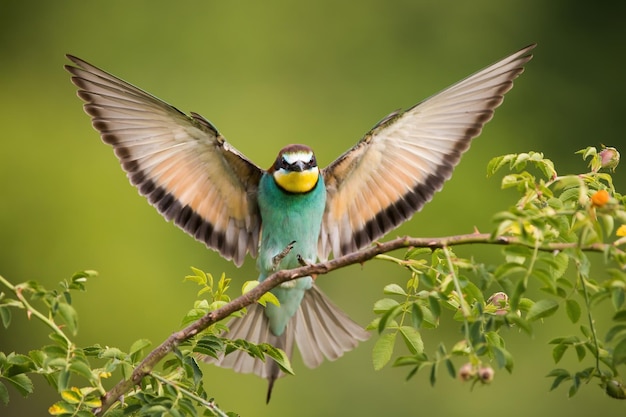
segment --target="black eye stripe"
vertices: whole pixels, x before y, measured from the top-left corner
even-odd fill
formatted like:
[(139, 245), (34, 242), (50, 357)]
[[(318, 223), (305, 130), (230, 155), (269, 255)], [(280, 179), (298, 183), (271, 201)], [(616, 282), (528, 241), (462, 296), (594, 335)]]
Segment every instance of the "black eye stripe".
[[(282, 157), (278, 159), (276, 165), (276, 169), (279, 169), (292, 170), (291, 168), (294, 164), (295, 163), (290, 163), (286, 160), (284, 154)], [(304, 163), (304, 165), (307, 170), (318, 166), (314, 154), (309, 162)]]

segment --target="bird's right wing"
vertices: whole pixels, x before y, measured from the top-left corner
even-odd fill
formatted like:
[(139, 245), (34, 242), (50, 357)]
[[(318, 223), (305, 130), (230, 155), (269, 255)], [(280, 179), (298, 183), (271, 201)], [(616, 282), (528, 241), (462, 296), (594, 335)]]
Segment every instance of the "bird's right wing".
[(84, 109), (91, 117), (93, 126), (100, 132), (103, 141), (112, 146), (131, 182), (167, 220), (171, 220), (183, 230), (238, 265), (242, 263), (248, 251), (253, 257), (257, 254), (261, 223), (256, 197), (256, 191), (263, 171), (225, 141), (212, 124), (197, 114), (187, 115), (172, 106), (118, 78), (76, 57), (67, 55), (76, 66), (66, 65), (66, 70), (72, 74), (72, 82), (79, 88), (78, 95), (85, 103)]

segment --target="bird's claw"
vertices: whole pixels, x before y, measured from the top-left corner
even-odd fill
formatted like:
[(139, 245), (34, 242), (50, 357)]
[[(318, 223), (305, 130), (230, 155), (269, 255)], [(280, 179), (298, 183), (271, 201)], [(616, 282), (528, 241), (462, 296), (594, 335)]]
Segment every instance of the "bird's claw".
[(281, 261), (290, 253), (294, 246), (296, 242), (297, 241), (292, 241), (279, 253), (272, 258), (272, 267), (274, 271), (276, 271)]

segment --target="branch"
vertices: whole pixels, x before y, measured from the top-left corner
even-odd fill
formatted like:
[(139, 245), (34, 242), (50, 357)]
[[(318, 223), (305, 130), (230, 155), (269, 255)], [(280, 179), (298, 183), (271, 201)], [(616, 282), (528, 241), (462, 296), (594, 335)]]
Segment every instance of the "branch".
[(171, 335), (160, 345), (152, 351), (146, 357), (134, 371), (129, 379), (121, 381), (102, 397), (102, 406), (96, 410), (96, 416), (102, 416), (115, 402), (136, 385), (146, 376), (150, 374), (155, 366), (178, 345), (196, 335), (211, 325), (227, 317), (233, 313), (245, 307), (254, 303), (265, 293), (284, 282), (305, 276), (325, 274), (334, 270), (357, 263), (361, 264), (379, 255), (398, 249), (411, 247), (415, 248), (419, 247), (435, 249), (470, 244), (518, 245), (549, 252), (576, 248), (588, 252), (604, 252), (608, 249), (618, 247), (612, 244), (598, 243), (582, 246), (578, 243), (544, 243), (539, 246), (523, 241), (519, 238), (499, 236), (494, 238), (491, 234), (483, 233), (472, 233), (463, 235), (435, 238), (420, 238), (402, 237), (383, 243), (377, 243), (372, 246), (350, 254), (332, 260), (304, 266), (288, 270), (281, 270), (271, 275), (252, 290), (233, 300), (219, 309), (208, 313), (200, 319), (187, 327)]

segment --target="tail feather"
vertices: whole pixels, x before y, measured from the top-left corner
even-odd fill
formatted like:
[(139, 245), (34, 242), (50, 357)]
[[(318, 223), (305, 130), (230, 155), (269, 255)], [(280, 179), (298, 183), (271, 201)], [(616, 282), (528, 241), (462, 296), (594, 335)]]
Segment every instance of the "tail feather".
[[(291, 357), (293, 349), (293, 334), (289, 332), (285, 332), (280, 336), (276, 336), (270, 332), (269, 322), (264, 313), (264, 308), (260, 305), (256, 304), (249, 307), (246, 315), (242, 318), (232, 320), (229, 325), (229, 332), (224, 335), (233, 340), (244, 339), (255, 344), (266, 343), (284, 350), (288, 357)], [(253, 373), (263, 378), (270, 380), (278, 378), (283, 374), (278, 366), (273, 360), (269, 359), (264, 362), (251, 356), (246, 351), (235, 351), (227, 355), (222, 356), (218, 359), (209, 358), (207, 361), (215, 364), (220, 367), (231, 368), (235, 371), (241, 373)]]
[[(291, 361), (294, 344), (294, 340), (297, 345), (306, 366), (312, 368), (319, 366), (325, 358), (332, 361), (340, 357), (347, 351), (354, 349), (360, 341), (367, 340), (370, 334), (352, 320), (326, 297), (315, 285), (310, 289), (306, 290), (300, 307), (295, 315), (291, 319), (282, 335), (277, 337), (270, 330), (269, 321), (262, 306), (257, 304), (250, 306), (245, 316), (232, 320), (229, 324), (229, 331), (224, 335), (231, 339), (244, 339), (254, 344), (266, 343), (283, 350)], [(264, 362), (243, 351), (235, 351), (217, 359), (203, 356), (204, 361), (242, 373), (253, 373), (269, 381), (267, 400), (269, 402), (274, 381), (284, 375), (275, 361), (268, 359)]]
[(357, 346), (359, 341), (363, 341), (369, 339), (369, 333), (351, 319), (341, 310), (336, 306), (314, 285), (311, 289), (307, 290), (301, 304), (300, 308), (292, 320), (295, 330), (295, 339), (305, 365), (313, 369), (323, 362), (324, 357), (332, 361), (342, 356), (345, 352), (353, 349)]

